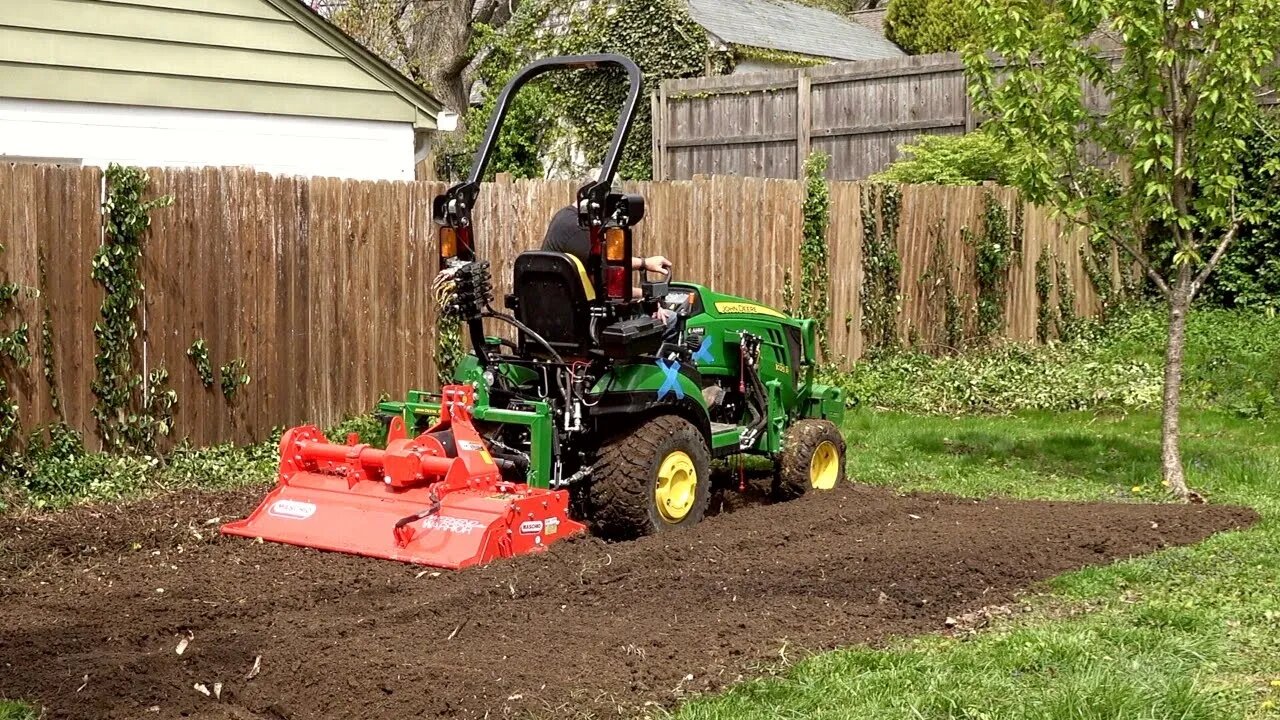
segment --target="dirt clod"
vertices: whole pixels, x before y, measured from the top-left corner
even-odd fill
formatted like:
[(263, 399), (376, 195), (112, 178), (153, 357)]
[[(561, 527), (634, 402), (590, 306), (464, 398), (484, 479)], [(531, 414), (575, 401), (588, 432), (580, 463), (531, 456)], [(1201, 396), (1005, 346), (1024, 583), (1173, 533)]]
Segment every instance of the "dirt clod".
[[(722, 688), (765, 667), (819, 650), (911, 633), (944, 631), (951, 617), (961, 629), (980, 624), (982, 608), (996, 607), (1038, 580), (1078, 568), (1204, 539), (1214, 532), (1251, 525), (1258, 517), (1248, 509), (1218, 506), (981, 502), (940, 497), (897, 496), (884, 490), (848, 486), (781, 505), (748, 507), (713, 517), (692, 530), (610, 546), (592, 538), (558, 545), (546, 554), (426, 579), (418, 567), (222, 537), (206, 531), (198, 541), (189, 530), (212, 517), (240, 517), (256, 504), (260, 493), (200, 494), (60, 514), (0, 517), (0, 695), (44, 703), (47, 717), (101, 720), (146, 717), (251, 718), (448, 718), (560, 715), (559, 707), (603, 718), (636, 715), (647, 707)], [(220, 702), (191, 688), (245, 675), (253, 679), (221, 687)], [(190, 633), (199, 638), (178, 656), (173, 637)]]

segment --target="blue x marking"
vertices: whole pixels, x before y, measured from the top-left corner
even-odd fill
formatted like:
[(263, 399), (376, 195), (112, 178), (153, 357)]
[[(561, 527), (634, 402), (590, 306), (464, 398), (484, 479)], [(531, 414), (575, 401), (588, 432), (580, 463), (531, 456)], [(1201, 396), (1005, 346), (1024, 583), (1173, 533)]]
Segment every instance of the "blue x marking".
[(712, 337), (705, 337), (698, 351), (692, 356), (696, 364), (714, 364), (715, 360), (714, 356), (711, 351), (712, 341)]
[(669, 394), (673, 392), (678, 400), (684, 399), (685, 395), (683, 389), (679, 383), (679, 362), (673, 362), (669, 364), (662, 360), (657, 360), (656, 363), (659, 368), (662, 369), (665, 375), (664, 383), (658, 391), (658, 399), (661, 400)]

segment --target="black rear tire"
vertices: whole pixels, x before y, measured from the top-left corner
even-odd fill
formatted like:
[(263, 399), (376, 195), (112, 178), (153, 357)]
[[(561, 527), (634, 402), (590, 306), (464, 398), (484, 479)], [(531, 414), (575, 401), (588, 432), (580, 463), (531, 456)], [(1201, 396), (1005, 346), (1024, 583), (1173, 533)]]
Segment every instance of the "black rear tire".
[(775, 494), (779, 499), (788, 500), (797, 498), (812, 490), (831, 490), (846, 480), (845, 459), (846, 443), (837, 426), (827, 420), (803, 419), (792, 424), (783, 435), (782, 448), (777, 459), (774, 487)]
[[(593, 534), (612, 540), (625, 540), (697, 524), (703, 519), (710, 503), (711, 486), (709, 453), (704, 435), (690, 422), (674, 415), (664, 415), (647, 421), (604, 444), (599, 451), (589, 492), (590, 515), (588, 519)], [(660, 508), (660, 495), (668, 500)]]

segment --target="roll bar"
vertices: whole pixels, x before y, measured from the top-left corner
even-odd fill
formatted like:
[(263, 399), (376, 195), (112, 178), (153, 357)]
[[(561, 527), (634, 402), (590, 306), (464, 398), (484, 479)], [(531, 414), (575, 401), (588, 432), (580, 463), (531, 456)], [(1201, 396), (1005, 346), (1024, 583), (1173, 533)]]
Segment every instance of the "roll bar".
[[(618, 168), (626, 140), (630, 134), (642, 90), (642, 72), (632, 59), (616, 54), (553, 57), (538, 60), (521, 69), (502, 90), (482, 141), (475, 154), (468, 179), (451, 187), (446, 193), (436, 198), (433, 204), (433, 215), (437, 224), (452, 227), (466, 227), (470, 225), (470, 210), (473, 206), (499, 133), (510, 108), (512, 100), (522, 87), (535, 78), (551, 71), (594, 69), (613, 67), (625, 71), (629, 81), (629, 93), (619, 113), (617, 126), (597, 180), (584, 185), (578, 192), (580, 223), (588, 225), (587, 208), (591, 208), (591, 215), (601, 214)], [(596, 225), (603, 218), (595, 217)]]

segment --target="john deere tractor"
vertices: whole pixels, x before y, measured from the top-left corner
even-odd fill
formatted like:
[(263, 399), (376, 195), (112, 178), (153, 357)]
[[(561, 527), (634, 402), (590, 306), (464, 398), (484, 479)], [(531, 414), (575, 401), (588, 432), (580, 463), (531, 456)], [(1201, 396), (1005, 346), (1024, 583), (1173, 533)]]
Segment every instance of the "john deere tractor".
[[(712, 495), (712, 460), (746, 454), (770, 457), (776, 466), (774, 492), (788, 497), (836, 486), (844, 477), (844, 442), (838, 429), (844, 405), (840, 390), (816, 382), (815, 324), (752, 301), (632, 269), (632, 230), (646, 215), (642, 197), (613, 192), (613, 180), (641, 95), (641, 71), (631, 60), (615, 54), (544, 59), (521, 70), (502, 91), (467, 180), (449, 189), (432, 203), (442, 261), (438, 292), (444, 312), (466, 326), (472, 350), (456, 368), (454, 382), (439, 393), (412, 390), (405, 401), (381, 403), (379, 411), (391, 427), (386, 450), (328, 443), (314, 427), (296, 428), (282, 440), (281, 483), (251, 518), (226, 527), (229, 533), (440, 566), (460, 567), (542, 548), (553, 541), (588, 528), (602, 537), (624, 539), (695, 525), (705, 517)], [(525, 83), (551, 70), (624, 71), (630, 87), (597, 180), (580, 187), (574, 200), (580, 227), (590, 235), (589, 258), (531, 249), (517, 257), (504, 311), (495, 309), (489, 264), (478, 256), (471, 213), (496, 140), (513, 97)], [(486, 335), (485, 321), (514, 327), (513, 340)], [(676, 314), (675, 333), (658, 316), (660, 308)]]

